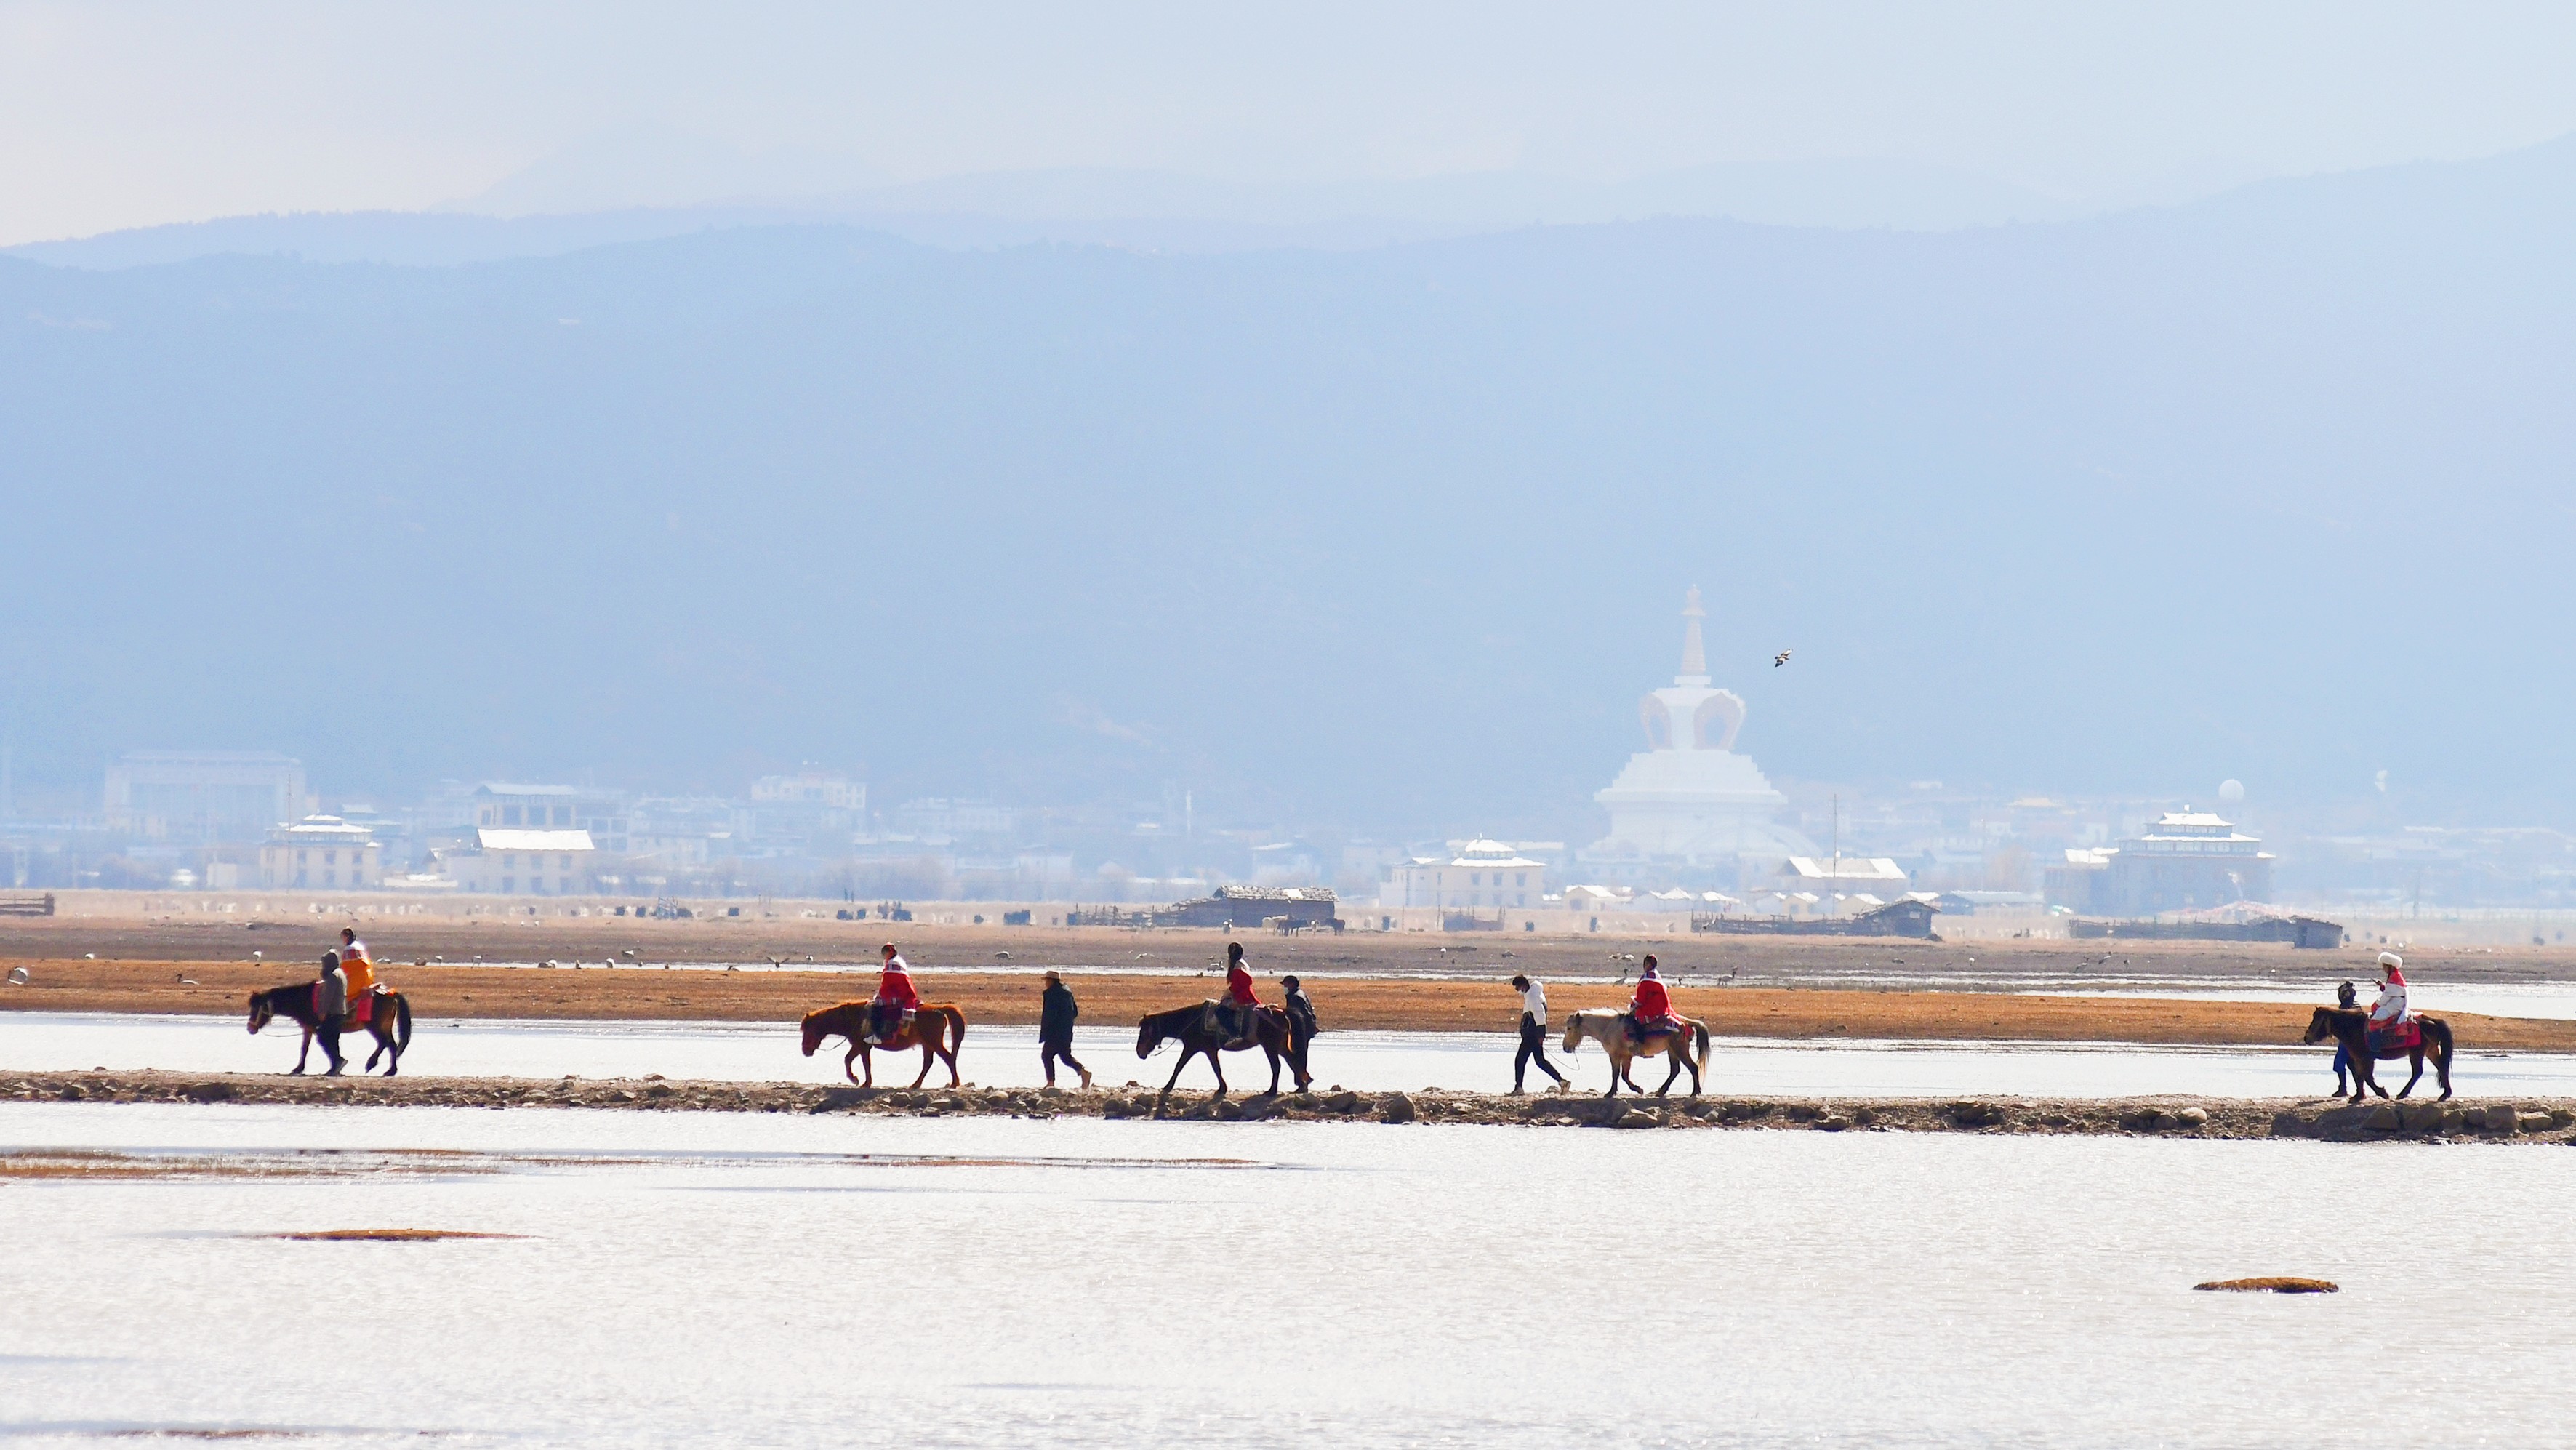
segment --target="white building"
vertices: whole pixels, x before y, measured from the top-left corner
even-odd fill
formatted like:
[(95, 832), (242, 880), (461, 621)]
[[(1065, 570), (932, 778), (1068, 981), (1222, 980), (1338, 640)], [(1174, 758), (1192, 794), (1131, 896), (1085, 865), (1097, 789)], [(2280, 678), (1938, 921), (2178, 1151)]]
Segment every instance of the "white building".
[(472, 792), (476, 827), (579, 830), (590, 834), (598, 849), (621, 855), (628, 851), (629, 819), (623, 802), (612, 796), (565, 786), (486, 781)]
[(1672, 685), (1650, 692), (1639, 704), (1648, 749), (1633, 755), (1611, 785), (1593, 797), (1610, 813), (1610, 833), (1581, 853), (1587, 864), (1635, 869), (1648, 863), (1717, 866), (1740, 871), (1749, 858), (1769, 863), (1790, 855), (1813, 854), (1813, 844), (1773, 819), (1785, 801), (1750, 758), (1732, 750), (1746, 715), (1744, 702), (1730, 691), (1711, 687), (1702, 636), (1700, 591), (1691, 589), (1683, 613), (1687, 628), (1680, 671)]
[(317, 808), (307, 793), (305, 776), (299, 760), (274, 753), (208, 751), (138, 751), (126, 753), (107, 769), (103, 796), (109, 829), (155, 839), (244, 842), (259, 839), (272, 828), (297, 820)]
[(1382, 908), (1461, 908), (1490, 907), (1524, 908), (1538, 906), (1544, 893), (1545, 866), (1500, 842), (1481, 839), (1470, 841), (1452, 857), (1416, 857), (1383, 869), (1378, 905)]
[(590, 892), (596, 849), (589, 831), (577, 829), (524, 829), (477, 827), (475, 847), (445, 852), (440, 857), (441, 871), (463, 892), (508, 895), (576, 895)]
[(756, 803), (792, 803), (810, 805), (830, 810), (857, 813), (866, 810), (866, 785), (838, 773), (807, 771), (801, 773), (764, 776), (754, 780), (750, 788), (750, 799)]
[(371, 889), (381, 884), (382, 876), (378, 846), (370, 829), (328, 815), (311, 815), (292, 825), (275, 825), (260, 848), (259, 863), (261, 885), (271, 888), (328, 889)]

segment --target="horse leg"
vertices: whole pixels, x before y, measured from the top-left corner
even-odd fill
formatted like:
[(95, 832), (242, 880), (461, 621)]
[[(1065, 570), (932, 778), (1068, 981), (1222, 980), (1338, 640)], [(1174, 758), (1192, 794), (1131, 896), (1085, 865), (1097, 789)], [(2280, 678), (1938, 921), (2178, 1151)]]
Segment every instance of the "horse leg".
[(1669, 1088), (1678, 1077), (1683, 1067), (1682, 1054), (1677, 1049), (1668, 1054), (1669, 1062), (1667, 1078), (1659, 1086), (1654, 1095), (1660, 1098), (1667, 1096)]
[(1227, 1096), (1227, 1085), (1222, 1069), (1222, 1045), (1210, 1049), (1207, 1054), (1216, 1077), (1216, 1085), (1213, 1100), (1221, 1101)]
[(952, 1038), (944, 1018), (941, 1030), (939, 1051), (951, 1074), (951, 1087), (959, 1086), (961, 1082), (957, 1061), (957, 1051), (962, 1042), (962, 1033)]
[(1604, 1098), (1615, 1097), (1626, 1065), (1614, 1048), (1608, 1051), (1610, 1071), (1610, 1086)]
[(1160, 1116), (1171, 1092), (1187, 1063), (1199, 1050), (1195, 1047), (1185, 1044), (1184, 1050), (1176, 1064), (1173, 1072), (1158, 1096), (1155, 1109), (1155, 1115)]
[(297, 1061), (289, 1075), (303, 1075), (307, 1069), (307, 1062), (313, 1041), (314, 1033), (312, 1028), (304, 1028)]
[(2423, 1069), (2424, 1053), (2420, 1045), (2410, 1053), (2412, 1071), (2406, 1083), (2396, 1095), (2400, 1099), (2406, 1098), (2420, 1079)]
[(844, 1065), (845, 1078), (854, 1084), (860, 1084), (861, 1080), (855, 1066), (860, 1053), (860, 1042), (853, 1037), (851, 1047), (845, 1056)]
[(2450, 1071), (2453, 1045), (2447, 1038), (2436, 1045), (2434, 1059), (2441, 1090), (2438, 1101), (2448, 1101), (2452, 1096), (2452, 1087), (2450, 1079)]
[(935, 1059), (935, 1053), (927, 1038), (921, 1041), (922, 1056), (920, 1069), (912, 1088), (918, 1089), (926, 1079)]

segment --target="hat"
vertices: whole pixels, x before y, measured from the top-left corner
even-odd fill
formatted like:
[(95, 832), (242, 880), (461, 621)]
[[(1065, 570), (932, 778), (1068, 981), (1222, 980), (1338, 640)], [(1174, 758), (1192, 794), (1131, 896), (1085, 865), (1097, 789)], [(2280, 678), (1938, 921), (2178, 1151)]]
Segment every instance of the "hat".
[(1060, 972), (1054, 969), (1046, 969), (1043, 974), (1043, 980), (1050, 982), (1061, 982)]
[(1292, 989), (1300, 986), (1299, 978), (1293, 974), (1284, 976), (1280, 980), (1282, 985)]
[(2402, 957), (2394, 952), (2383, 951), (2378, 956), (2377, 964), (2384, 969), (2396, 970), (2402, 968), (2403, 964)]

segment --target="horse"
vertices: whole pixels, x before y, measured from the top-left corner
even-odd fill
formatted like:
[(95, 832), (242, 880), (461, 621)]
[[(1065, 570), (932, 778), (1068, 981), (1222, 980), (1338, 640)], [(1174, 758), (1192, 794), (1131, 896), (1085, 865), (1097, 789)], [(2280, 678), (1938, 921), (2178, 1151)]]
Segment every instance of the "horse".
[[(2386, 1099), (2391, 1095), (2376, 1080), (2374, 1057), (2390, 1060), (2403, 1056), (2411, 1058), (2412, 1074), (2395, 1096), (2405, 1099), (2420, 1079), (2429, 1047), (2441, 1089), (2438, 1101), (2447, 1101), (2454, 1095), (2449, 1074), (2456, 1044), (2446, 1020), (2423, 1015), (2414, 1019), (2420, 1031), (2413, 1047), (2374, 1054), (2368, 1044), (2368, 1013), (2358, 1008), (2334, 1008), (2317, 1006), (2301, 1041), (2312, 1046), (2332, 1035), (2344, 1049), (2352, 1071), (2351, 1100), (2361, 1102), (2365, 1087)], [(2343, 1073), (2339, 1070), (2335, 1099), (2344, 1097)]]
[(1227, 1090), (1220, 1058), (1221, 1051), (1245, 1049), (1257, 1043), (1269, 1060), (1272, 1077), (1266, 1095), (1277, 1096), (1282, 1060), (1291, 1066), (1299, 1092), (1309, 1090), (1312, 1080), (1304, 1064), (1304, 1053), (1283, 1011), (1271, 1006), (1258, 1007), (1255, 1017), (1255, 1043), (1243, 1042), (1208, 1027), (1206, 1004), (1197, 1004), (1140, 1017), (1137, 1056), (1143, 1060), (1167, 1040), (1178, 1040), (1184, 1049), (1157, 1100), (1157, 1108), (1166, 1101), (1182, 1070), (1193, 1057), (1205, 1053), (1218, 1080), (1214, 1098), (1222, 1100)]
[[(303, 1075), (313, 1042), (319, 1037), (330, 1065), (326, 1075), (341, 1075), (346, 1065), (337, 1040), (350, 1022), (346, 1016), (326, 1024), (314, 1013), (314, 983), (300, 983), (252, 993), (249, 998), (248, 1031), (255, 1036), (276, 1017), (283, 1016), (299, 1024), (304, 1032), (297, 1062), (290, 1075)], [(384, 1075), (397, 1075), (401, 1053), (407, 1049), (411, 1034), (411, 1010), (400, 991), (384, 990), (377, 993), (366, 1028), (377, 1044), (361, 1070), (372, 1071), (379, 1057), (392, 1054)]]
[(1710, 1050), (1710, 1034), (1704, 1022), (1684, 1017), (1682, 1032), (1651, 1032), (1641, 1044), (1631, 1037), (1627, 1014), (1595, 1009), (1569, 1012), (1562, 1047), (1570, 1056), (1586, 1038), (1600, 1043), (1611, 1058), (1611, 1084), (1604, 1096), (1614, 1096), (1623, 1079), (1632, 1091), (1642, 1091), (1628, 1072), (1634, 1059), (1662, 1054), (1671, 1058), (1669, 1074), (1653, 1095), (1663, 1097), (1685, 1068), (1692, 1074), (1691, 1096), (1699, 1097)]
[[(871, 1002), (851, 1001), (805, 1014), (801, 1022), (803, 1056), (812, 1057), (827, 1036), (845, 1036), (852, 1046), (844, 1061), (845, 1077), (864, 1087), (873, 1087), (872, 1047), (893, 1052), (918, 1046), (922, 1052), (921, 1069), (911, 1087), (919, 1088), (932, 1068), (935, 1055), (951, 1072), (951, 1087), (960, 1085), (956, 1055), (967, 1021), (955, 1005), (923, 1003), (916, 1008), (912, 1019), (883, 1040), (872, 1045), (865, 1039), (870, 1027)], [(850, 1068), (854, 1060), (867, 1073), (864, 1079)]]

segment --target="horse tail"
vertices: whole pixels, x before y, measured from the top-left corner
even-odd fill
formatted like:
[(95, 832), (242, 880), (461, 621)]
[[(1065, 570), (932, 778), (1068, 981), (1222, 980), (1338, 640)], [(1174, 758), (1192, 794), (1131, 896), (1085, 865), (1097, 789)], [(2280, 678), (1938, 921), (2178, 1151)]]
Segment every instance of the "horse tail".
[(397, 1033), (396, 1052), (407, 1051), (411, 1039), (412, 1013), (406, 997), (399, 992), (391, 993)]
[(961, 1010), (953, 1005), (944, 1005), (936, 1009), (947, 1025), (948, 1037), (947, 1050), (952, 1056), (962, 1045), (962, 1038), (967, 1024)]
[(1703, 1075), (1707, 1071), (1711, 1049), (1711, 1036), (1705, 1023), (1695, 1021), (1693, 1025), (1694, 1029), (1697, 1060), (1696, 1066)]

